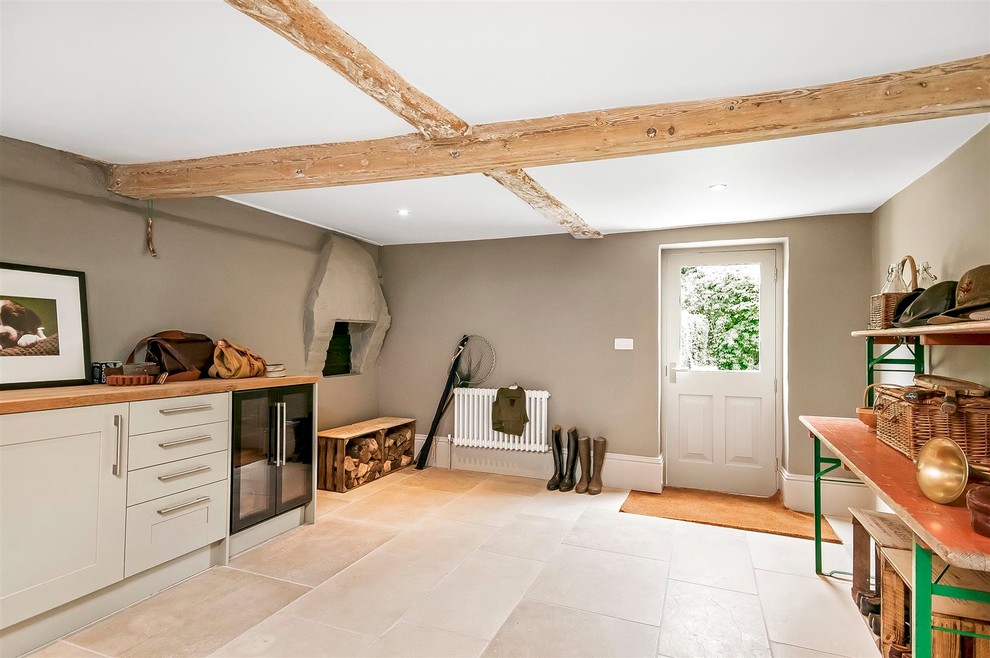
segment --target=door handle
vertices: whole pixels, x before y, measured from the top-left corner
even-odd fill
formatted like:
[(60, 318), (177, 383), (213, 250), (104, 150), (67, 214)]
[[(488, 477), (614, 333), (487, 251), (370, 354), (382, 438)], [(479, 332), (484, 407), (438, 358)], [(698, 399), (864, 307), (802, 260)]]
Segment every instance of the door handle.
[(196, 499), (165, 508), (156, 511), (159, 515), (163, 515), (191, 506), (205, 502), (208, 502), (212, 499), (208, 496), (204, 496)]
[(114, 414), (114, 424), (116, 437), (115, 458), (112, 468), (112, 475), (122, 478), (122, 471), (121, 467), (122, 457), (123, 435), (123, 416), (119, 414)]
[(159, 481), (166, 482), (175, 478), (211, 470), (211, 466), (207, 465), (202, 465), (182, 471), (158, 476)]
[(281, 413), (282, 420), (281, 427), (282, 449), (281, 451), (282, 455), (282, 465), (287, 464), (287, 428), (291, 422), (287, 418), (287, 403), (281, 401), (280, 405), (282, 410)]
[(195, 405), (180, 407), (160, 409), (159, 413), (163, 415), (169, 415), (173, 414), (207, 410), (211, 410), (214, 406), (211, 404), (198, 404), (200, 405)]
[(282, 433), (281, 410), (281, 403), (275, 403), (275, 430), (276, 456), (275, 465), (278, 466), (281, 464)]
[(677, 373), (678, 371), (676, 362), (670, 362), (668, 366), (668, 375), (669, 383), (674, 384), (677, 380)]
[(161, 442), (158, 444), (160, 448), (167, 448), (189, 443), (197, 442), (211, 439), (212, 435), (206, 434), (208, 435), (203, 435), (170, 441), (165, 442)]

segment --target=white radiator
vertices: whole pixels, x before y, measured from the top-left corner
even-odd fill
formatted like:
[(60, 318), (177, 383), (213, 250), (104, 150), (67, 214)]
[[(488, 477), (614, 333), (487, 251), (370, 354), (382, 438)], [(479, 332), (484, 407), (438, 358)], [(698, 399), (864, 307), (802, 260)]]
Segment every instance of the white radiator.
[(549, 449), (547, 405), (550, 393), (546, 391), (526, 391), (526, 407), (529, 420), (521, 437), (494, 431), (492, 427), (492, 405), (496, 397), (497, 389), (457, 388), (454, 392), (454, 432), (453, 441), (455, 446), (462, 446), (536, 452), (545, 452)]

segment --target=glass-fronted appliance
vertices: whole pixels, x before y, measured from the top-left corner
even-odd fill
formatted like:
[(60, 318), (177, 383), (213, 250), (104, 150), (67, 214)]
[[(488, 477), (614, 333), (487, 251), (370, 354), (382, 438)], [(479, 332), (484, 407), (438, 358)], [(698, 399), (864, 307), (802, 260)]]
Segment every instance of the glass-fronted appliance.
[(313, 494), (313, 448), (314, 440), (313, 385), (298, 385), (285, 387), (233, 392), (232, 399), (231, 533), (235, 533), (259, 522), (310, 502)]

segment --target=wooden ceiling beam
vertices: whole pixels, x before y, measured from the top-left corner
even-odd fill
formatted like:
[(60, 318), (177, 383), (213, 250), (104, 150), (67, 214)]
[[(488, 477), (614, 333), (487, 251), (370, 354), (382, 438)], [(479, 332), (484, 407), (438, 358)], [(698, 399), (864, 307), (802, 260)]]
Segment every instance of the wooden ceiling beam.
[[(425, 139), (460, 136), (470, 132), (469, 124), (429, 96), (413, 86), (381, 59), (331, 20), (308, 0), (224, 0), (230, 5), (282, 36), (294, 45), (313, 56), (417, 129)], [(491, 177), (538, 211), (579, 238), (601, 238), (601, 234), (522, 171), (516, 170)]]
[(190, 197), (335, 186), (496, 171), (712, 147), (965, 115), (990, 111), (990, 54), (912, 70), (823, 85), (743, 96), (595, 111), (473, 126), (468, 134), (430, 139), (417, 134), (362, 141), (291, 147), (187, 160), (114, 166), (111, 172), (109, 190), (136, 198)]
[(603, 237), (600, 231), (589, 225), (574, 211), (554, 197), (527, 173), (519, 168), (510, 170), (499, 170), (485, 173), (491, 178), (512, 192), (522, 200), (565, 229), (575, 237), (583, 239)]
[(292, 44), (316, 58), (420, 131), (425, 138), (448, 137), (464, 134), (468, 129), (468, 124), (434, 99), (413, 86), (360, 42), (334, 23), (308, 0), (224, 0), (230, 5), (282, 36)]

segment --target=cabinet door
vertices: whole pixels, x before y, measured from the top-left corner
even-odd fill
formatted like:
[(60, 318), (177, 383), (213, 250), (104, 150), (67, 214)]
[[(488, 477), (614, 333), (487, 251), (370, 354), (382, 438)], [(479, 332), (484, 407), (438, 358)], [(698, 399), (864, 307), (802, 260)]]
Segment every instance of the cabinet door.
[(281, 430), (277, 435), (281, 440), (280, 452), (282, 465), (279, 470), (278, 513), (306, 504), (312, 500), (313, 456), (314, 435), (313, 388), (310, 384), (277, 389), (282, 407), (280, 421), (282, 425)]
[(232, 399), (231, 506), (230, 531), (234, 533), (276, 514), (277, 469), (274, 437), (275, 397), (269, 390), (235, 392)]
[(126, 452), (128, 405), (120, 404), (0, 416), (0, 601), (0, 629), (107, 586), (123, 578), (126, 505)]

